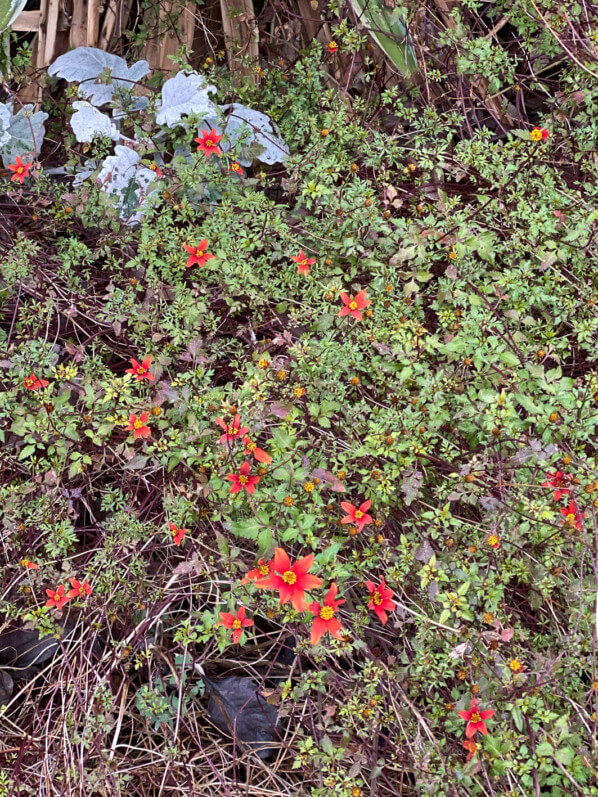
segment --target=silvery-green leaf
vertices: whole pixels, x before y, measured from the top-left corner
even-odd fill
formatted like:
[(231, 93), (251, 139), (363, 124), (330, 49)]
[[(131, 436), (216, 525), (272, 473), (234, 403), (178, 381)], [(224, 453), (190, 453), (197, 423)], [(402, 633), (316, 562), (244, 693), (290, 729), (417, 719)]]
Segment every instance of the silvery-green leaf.
[(10, 134), (8, 131), (12, 117), (12, 107), (0, 102), (0, 147), (1, 147), (10, 140)]
[(97, 179), (103, 190), (112, 196), (116, 196), (121, 217), (131, 223), (139, 221), (147, 201), (147, 191), (150, 184), (155, 182), (156, 178), (154, 171), (139, 165), (140, 155), (134, 150), (118, 144), (115, 148), (115, 154), (105, 158), (100, 172)]
[(48, 114), (40, 111), (33, 113), (33, 105), (26, 105), (19, 110), (17, 114), (10, 119), (7, 131), (11, 138), (2, 145), (2, 161), (5, 166), (10, 163), (14, 163), (17, 156), (24, 160), (32, 160), (40, 152), (45, 133), (44, 121), (48, 118)]
[(120, 108), (113, 111), (113, 121), (119, 121), (129, 114), (145, 109), (149, 103), (149, 97), (141, 96), (139, 97), (133, 97), (131, 103), (127, 106), (126, 110)]
[(61, 56), (48, 68), (49, 75), (59, 77), (71, 82), (79, 82), (79, 93), (93, 104), (99, 106), (112, 100), (115, 87), (133, 88), (135, 83), (145, 76), (150, 70), (148, 63), (144, 60), (136, 62), (130, 68), (122, 57), (91, 47), (79, 47)]
[(215, 129), (218, 134), (224, 133), (227, 140), (220, 143), (223, 152), (237, 147), (236, 158), (239, 163), (246, 167), (250, 166), (255, 159), (268, 164), (282, 162), (289, 154), (289, 150), (280, 135), (280, 131), (267, 115), (246, 107), (239, 103), (219, 106), (221, 110), (227, 113), (224, 125), (218, 124), (216, 117), (208, 117), (199, 127)]
[(71, 118), (70, 123), (78, 142), (91, 142), (95, 136), (102, 135), (108, 136), (114, 140), (118, 139), (119, 135), (118, 131), (110, 118), (88, 102), (81, 101), (73, 103), (73, 107), (76, 111)]
[(10, 27), (26, 5), (27, 0), (0, 0), (0, 33), (1, 33)]
[(218, 90), (212, 85), (205, 85), (203, 77), (195, 73), (188, 75), (180, 71), (176, 76), (166, 81), (162, 89), (162, 99), (156, 118), (157, 124), (165, 124), (172, 127), (185, 115), (193, 113), (199, 114), (214, 113), (216, 108), (209, 98), (209, 94)]
[[(281, 136), (277, 126), (270, 119), (267, 115), (246, 107), (239, 103), (234, 103), (226, 108), (230, 111), (225, 130), (230, 140), (234, 141), (242, 138), (244, 130), (251, 129), (253, 141), (249, 148), (253, 156), (255, 151), (255, 157), (263, 163), (272, 164), (283, 161), (290, 154), (287, 146)], [(257, 147), (252, 147), (254, 141)]]

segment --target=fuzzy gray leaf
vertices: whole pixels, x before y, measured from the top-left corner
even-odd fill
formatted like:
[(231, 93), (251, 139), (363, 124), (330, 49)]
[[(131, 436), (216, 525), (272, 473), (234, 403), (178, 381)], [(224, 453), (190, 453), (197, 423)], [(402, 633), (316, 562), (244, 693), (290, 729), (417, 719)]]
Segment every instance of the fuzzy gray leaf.
[[(33, 105), (27, 105), (21, 108), (16, 115), (12, 116), (12, 106), (0, 104), (0, 140), (2, 148), (2, 161), (5, 166), (15, 161), (16, 155), (25, 160), (31, 160), (39, 153), (45, 134), (45, 127), (44, 123), (49, 115), (41, 111), (33, 112)], [(9, 139), (5, 140), (8, 133)]]
[(95, 136), (104, 135), (118, 141), (119, 134), (117, 129), (108, 116), (86, 101), (73, 102), (73, 107), (76, 111), (71, 118), (70, 123), (78, 142), (91, 142)]
[(216, 92), (216, 87), (212, 85), (205, 85), (203, 77), (195, 73), (188, 75), (180, 71), (176, 76), (166, 81), (162, 89), (162, 100), (155, 119), (159, 125), (165, 124), (171, 127), (177, 124), (183, 115), (188, 115), (192, 113), (201, 114), (215, 114), (216, 108), (209, 98), (210, 93)]
[[(150, 72), (149, 64), (145, 60), (139, 61), (129, 67), (126, 61), (121, 57), (93, 47), (79, 47), (59, 57), (48, 69), (49, 75), (59, 77), (71, 82), (79, 83), (79, 93), (93, 104), (99, 106), (111, 101), (115, 87), (133, 88), (135, 83)], [(102, 77), (102, 82), (96, 80), (102, 75), (107, 78)]]

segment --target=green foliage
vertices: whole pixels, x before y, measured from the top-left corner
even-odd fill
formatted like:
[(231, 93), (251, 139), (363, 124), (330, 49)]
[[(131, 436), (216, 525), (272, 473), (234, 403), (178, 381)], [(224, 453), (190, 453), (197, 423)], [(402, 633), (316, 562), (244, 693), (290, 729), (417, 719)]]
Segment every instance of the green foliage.
[[(9, 476), (0, 487), (4, 531), (5, 615), (43, 629), (51, 624), (43, 590), (84, 571), (95, 590), (83, 610), (95, 629), (102, 629), (132, 690), (130, 728), (159, 734), (167, 756), (177, 761), (178, 732), (195, 745), (186, 721), (200, 692), (189, 664), (202, 656), (235, 655), (230, 630), (219, 624), (219, 613), (245, 606), (257, 625), (244, 630), (243, 663), (268, 660), (260, 647), (292, 630), (302, 665), (280, 686), (276, 698), (294, 727), (288, 747), (312, 796), (347, 795), (398, 781), (407, 768), (420, 793), (438, 795), (504, 793), (595, 793), (595, 761), (594, 542), (597, 488), (596, 247), (596, 89), (587, 71), (568, 63), (561, 77), (563, 96), (554, 96), (537, 121), (551, 131), (546, 141), (531, 141), (528, 130), (468, 129), (469, 117), (420, 103), (417, 93), (387, 91), (349, 103), (327, 83), (320, 43), (313, 43), (284, 71), (273, 68), (229, 96), (270, 114), (292, 152), (283, 164), (230, 171), (239, 150), (210, 158), (191, 150), (199, 119), (192, 116), (173, 129), (155, 127), (155, 108), (125, 116), (123, 134), (137, 137), (143, 167), (159, 164), (154, 201), (135, 226), (125, 226), (113, 201), (90, 180), (68, 188), (43, 176), (17, 197), (22, 221), (0, 266), (3, 317), (0, 408), (1, 462)], [(298, 612), (243, 576), (277, 547), (316, 559), (312, 570), (325, 584), (309, 594), (320, 602), (332, 581), (340, 588), (342, 634), (309, 644), (313, 612)], [(490, 39), (466, 35), (466, 20), (454, 11), (455, 28), (444, 31), (440, 45), (450, 47), (460, 79), (487, 79), (489, 93), (499, 93), (513, 82), (517, 65), (511, 53)], [(479, 749), (465, 761), (463, 711), (474, 697), (495, 711)], [(555, 43), (515, 2), (508, 13), (515, 32), (548, 58)], [(97, 733), (109, 749), (114, 725), (108, 692), (97, 697), (97, 716), (75, 737), (89, 746)], [(385, 626), (370, 609), (366, 583), (384, 578), (397, 604)], [(221, 444), (219, 419), (230, 425), (238, 413), (251, 438), (273, 461), (258, 460), (240, 439)], [(254, 493), (231, 494), (231, 479), (246, 459), (259, 479)], [(370, 500), (371, 525), (342, 524), (341, 500), (357, 505)], [(371, 299), (361, 321), (340, 315), (342, 293)], [(185, 247), (205, 241), (215, 260), (187, 269)], [(153, 382), (125, 372), (150, 354)], [(98, 167), (110, 143), (94, 140), (87, 154)], [(402, 126), (400, 134), (377, 122), (378, 104)], [(340, 21), (338, 41), (361, 47), (361, 38)], [(291, 259), (301, 250), (316, 261), (305, 276)], [(148, 437), (135, 437), (130, 423), (147, 411)], [(557, 497), (549, 479), (564, 473), (567, 492)], [(229, 79), (213, 65), (209, 71), (224, 95)], [(189, 530), (180, 546), (174, 545), (169, 523)], [(69, 164), (81, 163), (81, 151), (67, 136)], [(24, 381), (33, 374), (50, 384), (29, 391)], [(41, 565), (23, 576), (23, 557)], [(136, 45), (150, 34), (140, 25)]]

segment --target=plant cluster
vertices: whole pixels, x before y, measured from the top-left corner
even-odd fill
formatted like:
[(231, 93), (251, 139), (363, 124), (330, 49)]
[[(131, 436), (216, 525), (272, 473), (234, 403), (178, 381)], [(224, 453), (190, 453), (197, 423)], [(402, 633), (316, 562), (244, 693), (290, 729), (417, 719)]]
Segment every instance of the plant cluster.
[[(194, 664), (258, 675), (268, 700), (277, 707), (283, 738), (274, 763), (252, 775), (257, 788), (316, 797), (379, 795), (596, 794), (595, 736), (598, 694), (594, 623), (598, 482), (595, 439), (598, 422), (596, 184), (594, 87), (575, 59), (562, 69), (558, 93), (536, 78), (551, 98), (534, 117), (512, 127), (472, 125), (470, 111), (425, 105), (422, 91), (380, 91), (349, 99), (330, 85), (326, 65), (354, 48), (364, 57), (366, 85), (377, 79), (341, 13), (331, 39), (311, 44), (290, 64), (233, 87), (217, 64), (162, 80), (143, 65), (101, 52), (69, 53), (50, 67), (49, 98), (37, 122), (61, 163), (49, 162), (36, 135), (6, 153), (0, 272), (0, 493), (3, 536), (1, 613), (9, 624), (60, 637), (67, 615), (77, 627), (44, 675), (19, 685), (0, 718), (6, 725), (6, 789), (35, 794), (47, 775), (58, 793), (135, 790), (226, 795), (251, 759), (206, 727)], [(454, 49), (459, 81), (484, 79), (485, 100), (516, 78), (516, 56), (491, 44), (458, 41), (464, 17), (457, 8), (439, 46)], [(509, 24), (550, 58), (554, 41), (514, 4)], [(42, 738), (47, 770), (38, 770)], [(57, 681), (76, 686), (59, 694)]]

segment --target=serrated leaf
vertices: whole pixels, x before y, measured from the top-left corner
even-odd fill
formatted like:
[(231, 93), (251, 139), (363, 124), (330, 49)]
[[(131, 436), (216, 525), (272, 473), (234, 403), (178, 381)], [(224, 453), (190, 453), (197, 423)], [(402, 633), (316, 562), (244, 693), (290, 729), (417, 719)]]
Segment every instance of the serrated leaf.
[(554, 750), (553, 746), (549, 742), (545, 741), (537, 745), (535, 752), (537, 756), (552, 757)]
[(22, 448), (19, 455), (18, 459), (21, 460), (26, 459), (34, 453), (36, 449), (36, 444), (31, 444)]
[(263, 531), (263, 526), (256, 518), (244, 519), (246, 520), (232, 521), (229, 524), (229, 528), (232, 533), (246, 539), (257, 539), (260, 531)]
[(292, 443), (292, 439), (290, 435), (282, 428), (278, 427), (272, 431), (272, 437), (273, 441), (278, 448), (285, 449), (291, 447)]

